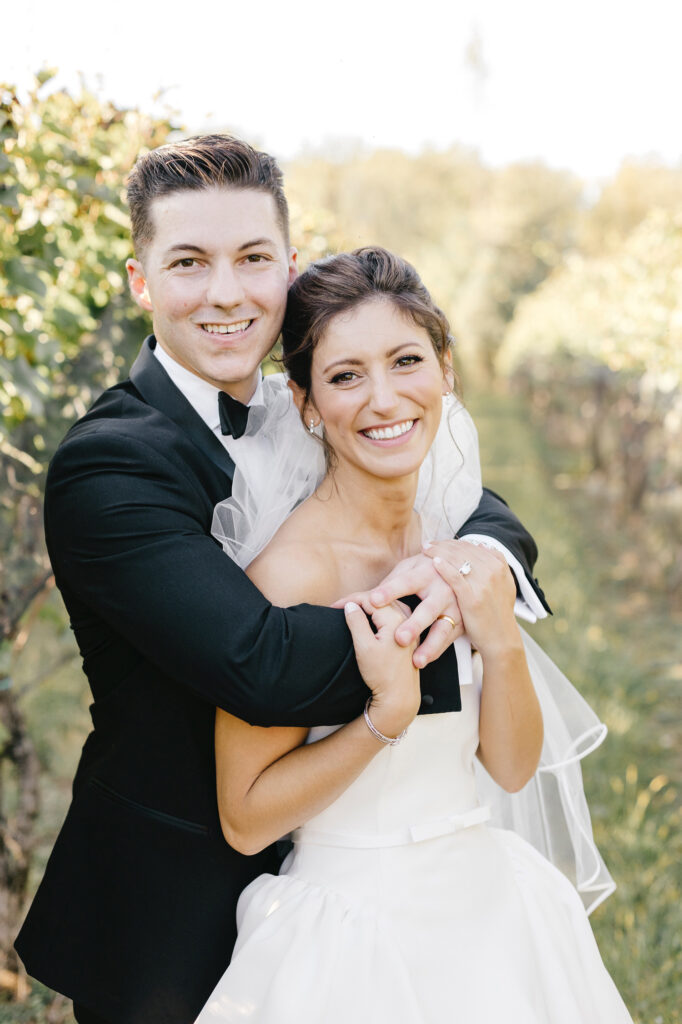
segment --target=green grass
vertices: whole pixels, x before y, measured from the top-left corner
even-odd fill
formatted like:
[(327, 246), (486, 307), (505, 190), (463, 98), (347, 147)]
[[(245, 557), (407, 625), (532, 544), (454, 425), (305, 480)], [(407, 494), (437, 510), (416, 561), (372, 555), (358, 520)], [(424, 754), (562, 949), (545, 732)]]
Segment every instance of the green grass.
[(637, 1024), (680, 1024), (682, 1020), (682, 828), (679, 794), (682, 783), (682, 730), (678, 711), (682, 664), (682, 614), (672, 609), (670, 596), (641, 589), (637, 575), (637, 536), (614, 521), (600, 496), (579, 473), (579, 456), (547, 446), (541, 426), (530, 424), (520, 403), (513, 398), (475, 396), (468, 404), (478, 425), (485, 482), (503, 495), (534, 534), (541, 552), (536, 572), (555, 615), (530, 630), (610, 727), (606, 741), (583, 765), (586, 789), (592, 812), (595, 837), (619, 888), (590, 918), (605, 961)]

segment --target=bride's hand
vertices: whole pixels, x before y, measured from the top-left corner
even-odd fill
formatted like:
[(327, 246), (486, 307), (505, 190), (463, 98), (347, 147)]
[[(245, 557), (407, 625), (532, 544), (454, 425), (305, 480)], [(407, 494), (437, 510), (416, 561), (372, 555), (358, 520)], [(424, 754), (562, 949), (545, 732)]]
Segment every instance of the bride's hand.
[(482, 655), (500, 653), (506, 648), (519, 646), (521, 638), (514, 614), (516, 587), (506, 561), (499, 552), (463, 541), (450, 541), (430, 545), (426, 551), (436, 570), (453, 590), (457, 598), (466, 632), (472, 643)]
[(451, 587), (437, 571), (432, 560), (423, 553), (403, 560), (371, 591), (351, 594), (335, 603), (334, 607), (341, 608), (349, 601), (357, 603), (369, 614), (378, 607), (383, 606), (408, 595), (417, 595), (421, 600), (412, 613), (399, 623), (396, 632), (396, 640), (401, 646), (414, 647), (422, 633), (428, 630), (428, 634), (414, 652), (414, 662), (417, 668), (421, 668), (437, 659), (464, 631), (461, 615), (456, 598)]
[(413, 664), (414, 643), (403, 647), (396, 643), (395, 631), (409, 614), (409, 610), (396, 602), (381, 608), (373, 608), (370, 613), (376, 632), (373, 632), (366, 614), (359, 605), (352, 601), (345, 604), (346, 621), (352, 637), (359, 668), (365, 682), (372, 692), (371, 713), (372, 722), (379, 731), (390, 737), (396, 736), (408, 726), (417, 713), (421, 701), (419, 672)]

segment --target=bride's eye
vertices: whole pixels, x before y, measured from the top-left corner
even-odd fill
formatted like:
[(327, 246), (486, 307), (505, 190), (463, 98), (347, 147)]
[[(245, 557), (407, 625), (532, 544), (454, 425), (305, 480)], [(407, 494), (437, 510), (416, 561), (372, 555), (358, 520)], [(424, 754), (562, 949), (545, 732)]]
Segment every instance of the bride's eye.
[(399, 357), (396, 361), (396, 366), (406, 366), (415, 365), (419, 363), (423, 362), (423, 357), (419, 355), (413, 354)]
[(329, 383), (334, 384), (343, 384), (352, 382), (356, 378), (356, 374), (352, 371), (343, 371), (336, 374), (330, 379)]

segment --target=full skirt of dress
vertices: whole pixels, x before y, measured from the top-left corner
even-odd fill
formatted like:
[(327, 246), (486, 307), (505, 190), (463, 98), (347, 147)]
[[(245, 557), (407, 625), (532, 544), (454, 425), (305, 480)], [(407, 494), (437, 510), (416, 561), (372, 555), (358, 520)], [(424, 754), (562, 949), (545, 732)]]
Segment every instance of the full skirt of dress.
[(474, 686), (462, 688), (462, 713), (419, 716), (402, 745), (384, 750), (336, 802), (294, 834), (295, 845), (279, 876), (261, 875), (242, 894), (238, 909), (239, 934), (233, 960), (199, 1016), (197, 1024), (348, 1024), (352, 1021), (382, 1024), (631, 1024), (630, 1016), (602, 962), (583, 904), (570, 880), (517, 834), (488, 825), (476, 794), (473, 760), (478, 741), (478, 695)]

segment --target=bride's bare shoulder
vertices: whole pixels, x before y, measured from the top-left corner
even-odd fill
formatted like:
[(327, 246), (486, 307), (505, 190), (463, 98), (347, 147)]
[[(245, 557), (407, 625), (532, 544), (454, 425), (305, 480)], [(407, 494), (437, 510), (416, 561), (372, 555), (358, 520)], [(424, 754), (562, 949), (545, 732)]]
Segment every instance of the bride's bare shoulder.
[(309, 532), (310, 522), (302, 507), (286, 521), (269, 544), (247, 568), (247, 574), (252, 581), (271, 602), (280, 607), (286, 607), (301, 603), (306, 603), (327, 605), (333, 603), (339, 593), (339, 583), (335, 560), (328, 540)]

